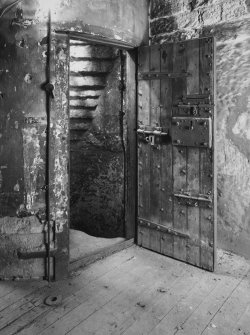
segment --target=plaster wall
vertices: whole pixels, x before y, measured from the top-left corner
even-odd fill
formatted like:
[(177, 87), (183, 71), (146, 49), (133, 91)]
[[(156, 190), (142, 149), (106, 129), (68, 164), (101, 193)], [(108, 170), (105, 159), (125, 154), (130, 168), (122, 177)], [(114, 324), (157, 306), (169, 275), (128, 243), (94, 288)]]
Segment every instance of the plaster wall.
[(47, 27), (34, 22), (36, 7), (34, 2), (28, 1), (24, 9), (17, 7), (13, 9), (0, 18), (0, 149), (0, 230), (1, 234), (0, 253), (0, 278), (18, 278), (40, 277), (44, 275), (44, 260), (19, 260), (18, 252), (24, 250), (29, 251), (33, 249), (39, 250), (44, 249), (43, 225), (41, 221), (45, 211), (45, 192), (41, 190), (45, 183), (45, 173), (46, 107), (46, 96), (40, 87), (46, 80), (45, 70), (47, 45), (41, 42), (47, 35)]
[[(148, 0), (139, 0), (135, 1), (131, 0), (74, 0), (55, 0), (50, 4), (52, 9), (51, 14), (53, 24), (55, 30), (65, 30), (63, 31), (94, 33), (109, 38), (126, 42), (136, 46), (141, 44), (148, 36)], [(47, 16), (46, 5), (47, 1), (40, 0), (41, 5), (37, 14), (42, 19)]]
[(218, 246), (224, 249), (238, 253), (250, 259), (250, 141), (249, 127), (250, 123), (250, 102), (249, 98), (250, 84), (250, 30), (249, 1), (245, 0), (195, 0), (191, 1), (177, 0), (152, 0), (150, 26), (152, 44), (209, 36), (214, 36), (216, 40), (217, 52), (216, 58), (217, 102), (217, 133), (216, 137), (217, 145), (218, 177)]

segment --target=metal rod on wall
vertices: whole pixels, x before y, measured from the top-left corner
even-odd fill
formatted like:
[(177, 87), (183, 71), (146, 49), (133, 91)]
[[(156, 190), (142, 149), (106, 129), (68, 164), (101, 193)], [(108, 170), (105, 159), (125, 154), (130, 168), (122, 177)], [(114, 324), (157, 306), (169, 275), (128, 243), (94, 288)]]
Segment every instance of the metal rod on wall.
[(150, 25), (151, 20), (152, 4), (151, 0), (148, 0), (148, 45), (151, 46), (152, 44), (151, 28)]
[(47, 265), (47, 279), (49, 283), (50, 281), (50, 242), (51, 238), (50, 233), (50, 127), (51, 105), (51, 99), (53, 96), (53, 87), (50, 82), (51, 78), (51, 11), (49, 8), (48, 17), (48, 34), (47, 67), (46, 72), (47, 80), (46, 87), (45, 87), (47, 99), (46, 98), (47, 120), (46, 146), (46, 186), (47, 184), (46, 191), (46, 210), (47, 230), (48, 228), (47, 237)]

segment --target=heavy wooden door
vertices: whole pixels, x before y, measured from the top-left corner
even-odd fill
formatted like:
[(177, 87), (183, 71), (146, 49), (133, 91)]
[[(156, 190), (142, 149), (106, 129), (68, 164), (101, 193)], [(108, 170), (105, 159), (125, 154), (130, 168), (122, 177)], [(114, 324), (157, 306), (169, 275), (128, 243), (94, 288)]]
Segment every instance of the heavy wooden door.
[(213, 38), (205, 38), (176, 43), (171, 43), (161, 46), (157, 45), (139, 48), (138, 75), (138, 126), (137, 130), (138, 146), (138, 233), (137, 237), (138, 245), (211, 271), (213, 271), (215, 266), (216, 234), (216, 189), (214, 125), (215, 121), (214, 56), (214, 43)]

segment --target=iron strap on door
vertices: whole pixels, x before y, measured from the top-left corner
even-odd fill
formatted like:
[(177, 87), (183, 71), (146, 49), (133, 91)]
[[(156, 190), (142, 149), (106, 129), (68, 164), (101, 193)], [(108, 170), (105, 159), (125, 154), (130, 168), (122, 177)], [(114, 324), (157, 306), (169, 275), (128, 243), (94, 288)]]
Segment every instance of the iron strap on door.
[(205, 38), (176, 43), (169, 43), (165, 45), (156, 45), (139, 48), (138, 85), (138, 126), (137, 130), (138, 146), (138, 244), (144, 247), (212, 271), (214, 270), (216, 250), (216, 189), (214, 125), (215, 119), (214, 58), (214, 38)]

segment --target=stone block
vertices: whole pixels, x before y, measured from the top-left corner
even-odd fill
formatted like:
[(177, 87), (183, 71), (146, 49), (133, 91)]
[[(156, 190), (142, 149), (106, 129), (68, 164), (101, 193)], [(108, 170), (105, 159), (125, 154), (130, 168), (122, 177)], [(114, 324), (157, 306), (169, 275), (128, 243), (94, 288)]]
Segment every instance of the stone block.
[(178, 29), (178, 25), (174, 17), (169, 17), (167, 18), (162, 18), (151, 23), (151, 34), (152, 36), (157, 35), (164, 33), (170, 33)]
[[(151, 20), (151, 35), (153, 36), (173, 33), (175, 30), (193, 30), (202, 29), (203, 27), (217, 25), (226, 22), (231, 22), (246, 18), (248, 14), (248, 8), (244, 0), (208, 1), (191, 1), (192, 5), (190, 8), (184, 7), (181, 0), (176, 2), (179, 6), (174, 7), (181, 9), (178, 13), (173, 10), (164, 11), (161, 9), (164, 3), (167, 8), (173, 8), (170, 2), (159, 1), (155, 1), (155, 6), (151, 16), (155, 19)], [(162, 17), (164, 13), (166, 17)]]
[(168, 16), (184, 11), (188, 11), (189, 7), (188, 1), (184, 0), (174, 1), (176, 0), (154, 0), (152, 1), (151, 10), (151, 18), (153, 19), (159, 17)]

